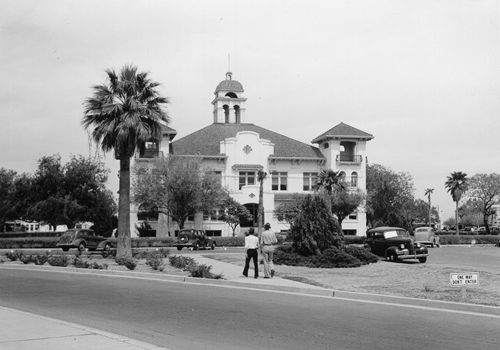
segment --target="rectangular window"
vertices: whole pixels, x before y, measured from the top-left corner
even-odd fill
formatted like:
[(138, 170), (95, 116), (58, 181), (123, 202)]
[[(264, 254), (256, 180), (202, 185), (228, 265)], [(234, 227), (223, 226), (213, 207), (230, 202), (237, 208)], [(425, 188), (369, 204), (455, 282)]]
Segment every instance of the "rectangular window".
[(256, 177), (255, 172), (239, 172), (239, 189), (241, 190), (242, 187), (248, 185), (255, 185)]
[(357, 220), (357, 212), (354, 212), (352, 213), (348, 216), (349, 220)]
[(287, 172), (272, 172), (272, 190), (275, 191), (286, 191), (287, 189)]
[(304, 172), (303, 175), (303, 191), (311, 191), (316, 190), (317, 186), (317, 183), (318, 173), (312, 172)]

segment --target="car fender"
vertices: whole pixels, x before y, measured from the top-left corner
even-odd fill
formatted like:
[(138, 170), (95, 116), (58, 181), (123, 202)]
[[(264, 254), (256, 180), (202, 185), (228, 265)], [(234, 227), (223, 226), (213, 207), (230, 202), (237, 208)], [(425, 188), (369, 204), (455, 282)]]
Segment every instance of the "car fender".
[(96, 248), (96, 249), (100, 249), (100, 250), (104, 249), (104, 246), (105, 248), (106, 244), (109, 244), (111, 248), (112, 245), (111, 242), (108, 240), (106, 240), (99, 242)]

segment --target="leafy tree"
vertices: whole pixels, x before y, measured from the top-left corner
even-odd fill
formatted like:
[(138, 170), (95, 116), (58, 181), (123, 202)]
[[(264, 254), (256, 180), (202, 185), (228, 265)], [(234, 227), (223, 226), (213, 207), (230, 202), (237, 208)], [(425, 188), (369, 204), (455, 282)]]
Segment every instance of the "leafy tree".
[(8, 220), (8, 214), (12, 208), (13, 201), (12, 199), (14, 192), (14, 182), (16, 178), (17, 174), (15, 171), (3, 168), (0, 168), (0, 229), (2, 229), (4, 225), (6, 220)]
[(445, 183), (445, 187), (450, 194), (451, 194), (452, 198), (456, 205), (455, 214), (456, 234), (459, 235), (459, 227), (458, 212), (459, 202), (463, 193), (466, 191), (467, 187), (468, 178), (466, 173), (460, 172), (452, 172), (447, 178)]
[(318, 176), (317, 185), (325, 190), (328, 195), (332, 194), (335, 187), (340, 187), (344, 188), (345, 186), (341, 172), (336, 172), (330, 169), (327, 170), (323, 169)]
[(130, 258), (132, 255), (130, 235), (130, 160), (139, 145), (147, 141), (161, 139), (161, 127), (167, 124), (169, 120), (164, 108), (168, 101), (165, 97), (160, 96), (158, 89), (159, 83), (153, 82), (145, 72), (138, 72), (137, 67), (131, 66), (124, 66), (118, 75), (114, 70), (106, 70), (108, 81), (104, 84), (93, 86), (93, 96), (87, 99), (84, 104), (84, 116), (82, 122), (85, 129), (92, 129), (91, 133), (94, 140), (105, 152), (113, 150), (116, 158), (120, 160), (120, 167), (118, 223), (117, 258)]
[(343, 236), (341, 232), (340, 227), (337, 221), (333, 216), (328, 206), (322, 197), (317, 195), (307, 195), (303, 200), (300, 206), (299, 212), (294, 221), (289, 236), (292, 240), (294, 250), (300, 254), (305, 255), (316, 255), (333, 246), (340, 247), (343, 245)]
[(184, 224), (188, 217), (200, 211), (208, 211), (219, 206), (225, 195), (219, 180), (208, 170), (201, 169), (201, 163), (199, 159), (189, 159), (178, 157), (168, 159), (158, 158), (150, 172), (140, 168), (136, 169), (137, 175), (133, 188), (134, 194), (134, 202), (140, 205), (145, 204), (150, 207), (157, 207), (158, 212), (169, 216), (178, 223), (180, 229), (184, 229)]
[(424, 195), (428, 197), (428, 221), (429, 227), (431, 224), (431, 213), (432, 209), (431, 202), (431, 195), (434, 191), (435, 190), (431, 188), (427, 188)]
[(284, 221), (288, 223), (291, 229), (293, 225), (294, 221), (296, 217), (299, 213), (302, 202), (306, 195), (295, 193), (291, 200), (281, 203), (276, 207), (274, 211), (274, 215), (280, 222)]
[(358, 189), (348, 189), (338, 186), (333, 188), (330, 196), (328, 196), (330, 201), (330, 205), (332, 212), (337, 218), (339, 225), (341, 226), (343, 221), (348, 215), (352, 213), (362, 204), (366, 197), (362, 191)]
[(470, 202), (472, 207), (482, 214), (483, 223), (489, 235), (490, 231), (488, 223), (488, 218), (494, 214), (492, 207), (500, 202), (500, 175), (495, 173), (491, 174), (477, 174), (472, 177), (469, 182), (468, 190), (466, 194)]
[(220, 219), (229, 225), (232, 230), (232, 235), (234, 238), (236, 229), (240, 224), (241, 219), (250, 220), (252, 219), (252, 215), (248, 209), (243, 205), (239, 203), (231, 197), (227, 196), (226, 200), (222, 200), (221, 209), (223, 213)]
[(408, 227), (410, 218), (412, 217), (412, 210), (414, 203), (414, 197), (413, 195), (414, 189), (412, 177), (406, 173), (397, 173), (390, 169), (377, 164), (367, 166), (367, 218), (371, 228), (382, 225), (399, 226)]

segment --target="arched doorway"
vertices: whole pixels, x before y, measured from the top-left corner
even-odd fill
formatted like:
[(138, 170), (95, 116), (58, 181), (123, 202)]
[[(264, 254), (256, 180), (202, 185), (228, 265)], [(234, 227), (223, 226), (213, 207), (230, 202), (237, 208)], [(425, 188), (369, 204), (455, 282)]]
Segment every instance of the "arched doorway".
[(245, 227), (255, 227), (257, 226), (257, 222), (258, 204), (252, 203), (244, 204), (244, 206), (248, 209), (252, 216), (252, 220), (248, 220), (243, 218), (240, 221), (240, 225), (242, 228)]

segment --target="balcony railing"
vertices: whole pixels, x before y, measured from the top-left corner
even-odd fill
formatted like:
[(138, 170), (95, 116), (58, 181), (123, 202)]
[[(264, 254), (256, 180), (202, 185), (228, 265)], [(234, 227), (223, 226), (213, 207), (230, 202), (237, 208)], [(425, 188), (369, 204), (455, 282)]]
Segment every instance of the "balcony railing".
[(336, 158), (337, 163), (344, 163), (361, 164), (363, 159), (361, 155), (346, 154), (342, 154), (337, 155)]

